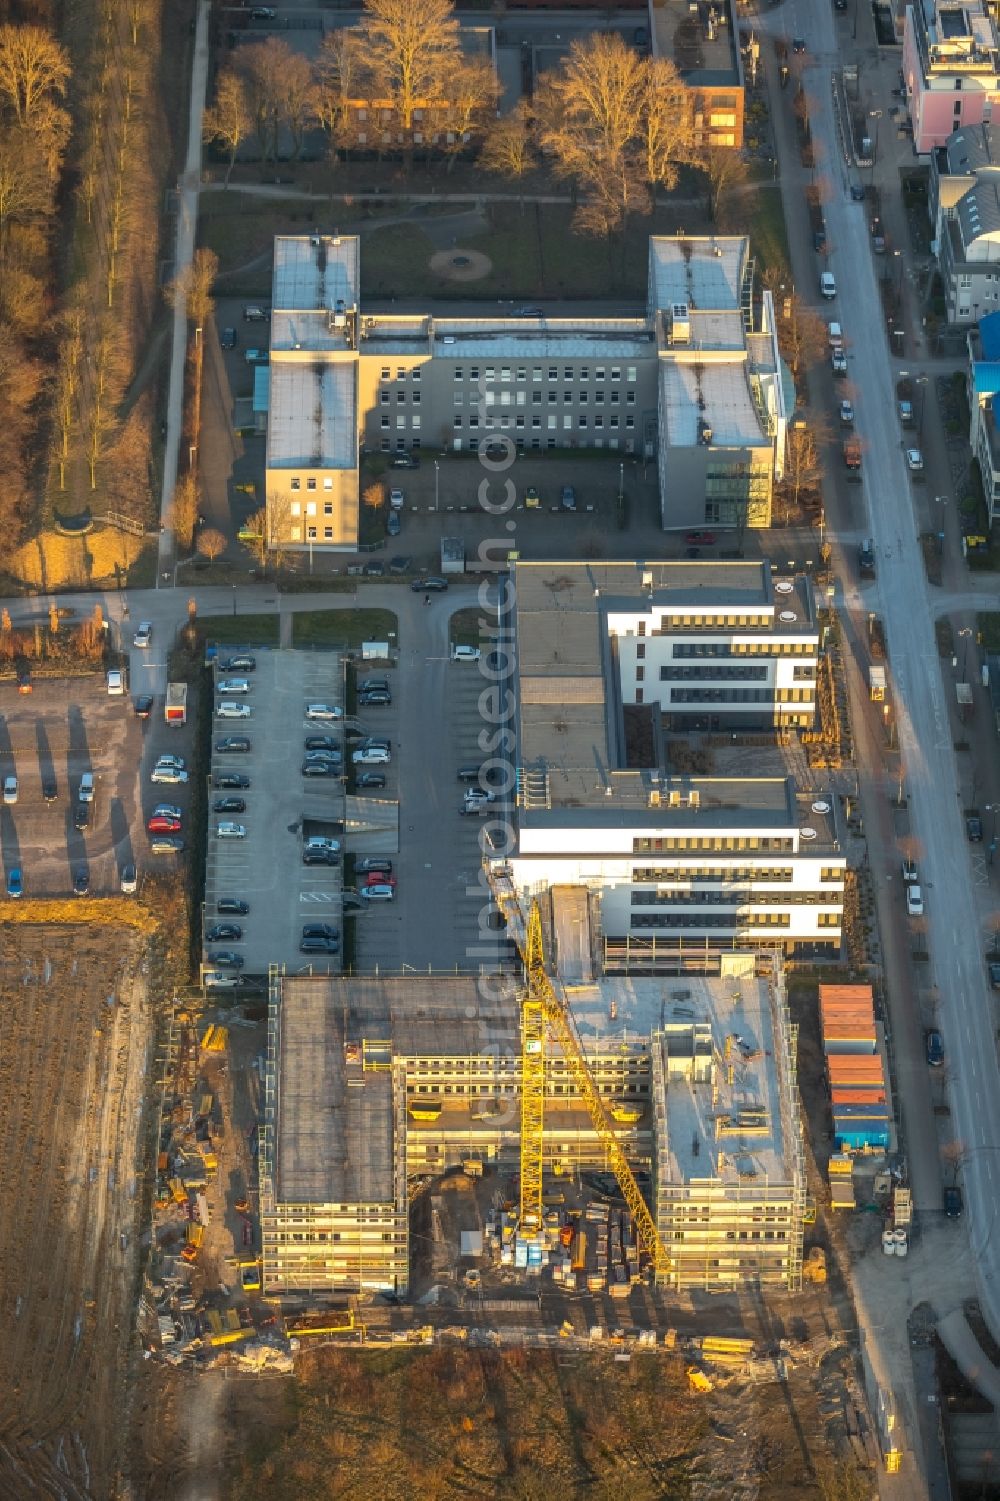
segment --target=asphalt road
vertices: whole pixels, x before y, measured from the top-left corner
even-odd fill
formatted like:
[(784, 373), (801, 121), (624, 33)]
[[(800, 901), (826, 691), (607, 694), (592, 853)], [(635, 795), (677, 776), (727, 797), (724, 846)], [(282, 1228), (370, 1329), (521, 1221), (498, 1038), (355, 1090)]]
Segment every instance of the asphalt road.
[[(813, 128), (832, 188), (825, 209), (833, 250), (829, 261), (840, 293), (827, 316), (840, 315), (852, 353), (852, 382), (859, 396), (857, 426), (867, 452), (864, 485), (870, 532), (877, 544), (878, 580), (864, 589), (865, 606), (881, 613), (887, 633), (912, 827), (922, 850), (931, 969), (941, 996), (940, 1024), (948, 1041), (951, 1063), (949, 1085), (955, 1138), (961, 1145), (967, 1223), (984, 1312), (995, 1335), (1000, 1334), (1000, 1236), (996, 1235), (1000, 1182), (1000, 1104), (992, 998), (988, 988), (969, 849), (965, 839), (957, 768), (933, 631), (934, 604), (929, 596), (918, 538), (914, 498), (894, 424), (887, 432), (886, 413), (892, 411), (897, 362), (890, 362), (884, 331), (884, 319), (869, 248), (864, 206), (852, 202), (833, 115), (829, 77), (837, 56), (834, 11), (819, 5), (811, 19), (810, 46), (813, 64), (807, 73)], [(941, 1214), (936, 1146), (931, 1161), (927, 1151), (911, 1151), (909, 1163), (918, 1213)]]

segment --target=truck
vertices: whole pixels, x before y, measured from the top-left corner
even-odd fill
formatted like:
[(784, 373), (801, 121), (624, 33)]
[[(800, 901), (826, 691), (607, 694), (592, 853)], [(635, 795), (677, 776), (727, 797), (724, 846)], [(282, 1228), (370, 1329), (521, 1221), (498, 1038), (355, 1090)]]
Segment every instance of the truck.
[(860, 440), (852, 437), (844, 440), (842, 447), (844, 462), (848, 472), (848, 479), (861, 481), (862, 455)]
[(185, 726), (187, 719), (187, 683), (170, 683), (167, 687), (164, 715), (166, 724), (176, 726)]

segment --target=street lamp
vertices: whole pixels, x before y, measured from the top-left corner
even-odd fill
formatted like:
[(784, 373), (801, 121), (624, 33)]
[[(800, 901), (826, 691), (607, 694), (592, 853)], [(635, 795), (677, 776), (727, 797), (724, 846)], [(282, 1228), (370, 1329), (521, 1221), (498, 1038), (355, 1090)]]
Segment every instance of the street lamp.
[(972, 628), (965, 628), (958, 631), (958, 636), (964, 639), (963, 653), (962, 658), (962, 669), (961, 680), (963, 683), (967, 681), (966, 673), (968, 642), (972, 634)]
[(434, 462), (435, 486), (435, 492), (434, 509), (437, 513), (439, 502), (439, 463), (436, 459)]

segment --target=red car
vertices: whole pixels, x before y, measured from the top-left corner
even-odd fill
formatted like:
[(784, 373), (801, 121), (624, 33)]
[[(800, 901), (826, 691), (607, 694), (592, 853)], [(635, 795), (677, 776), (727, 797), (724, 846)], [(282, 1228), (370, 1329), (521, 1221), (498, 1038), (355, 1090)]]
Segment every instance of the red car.
[(180, 820), (159, 815), (149, 819), (147, 823), (147, 832), (152, 833), (179, 833), (182, 826)]
[(387, 885), (395, 889), (396, 883), (396, 876), (382, 871), (371, 871), (366, 873), (365, 886)]
[(696, 546), (705, 546), (714, 544), (717, 541), (716, 534), (706, 531), (690, 531), (686, 536), (685, 540), (687, 545)]

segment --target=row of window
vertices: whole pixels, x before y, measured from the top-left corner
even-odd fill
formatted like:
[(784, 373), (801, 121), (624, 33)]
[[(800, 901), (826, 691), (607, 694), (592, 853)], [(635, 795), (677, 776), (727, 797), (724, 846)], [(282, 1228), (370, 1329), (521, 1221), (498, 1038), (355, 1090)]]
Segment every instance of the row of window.
[[(289, 513), (291, 517), (298, 518), (303, 514), (303, 502), (296, 500), (289, 502)], [(304, 514), (308, 517), (317, 515), (317, 501), (306, 501), (304, 509)], [(332, 501), (323, 501), (323, 515), (328, 516), (333, 516), (334, 506)]]
[(630, 926), (633, 930), (646, 928), (681, 929), (717, 928), (729, 931), (751, 927), (771, 929), (788, 929), (791, 924), (791, 915), (787, 913), (755, 912), (741, 913), (738, 918), (732, 913), (701, 913), (688, 915), (672, 911), (668, 913), (632, 913)]
[[(482, 424), (486, 429), (505, 431), (511, 428), (511, 418), (503, 417), (485, 418)], [(456, 429), (462, 429), (464, 425), (473, 430), (480, 427), (480, 417), (471, 414), (466, 421), (461, 415), (456, 415), (453, 424)], [(546, 425), (548, 430), (556, 430), (559, 424), (557, 414), (548, 414)], [(620, 430), (620, 418), (616, 413), (608, 417), (608, 429)], [(587, 414), (580, 414), (575, 425), (581, 430), (586, 430), (590, 424)], [(562, 420), (562, 430), (573, 430), (573, 414), (564, 414)], [(596, 431), (604, 428), (604, 418), (600, 413), (593, 416), (593, 426)], [(542, 426), (541, 416), (533, 415), (531, 419), (531, 430), (540, 430)], [(514, 420), (514, 430), (524, 430), (526, 417), (516, 416)], [(635, 429), (635, 415), (626, 415), (625, 428), (630, 431)], [(405, 425), (405, 418), (397, 417), (397, 427)], [(382, 428), (389, 426), (388, 417), (382, 417)], [(413, 425), (419, 426), (419, 417), (413, 417)]]
[[(501, 383), (509, 383), (513, 378), (519, 383), (528, 380), (528, 367), (499, 367), (499, 379)], [(569, 382), (589, 383), (590, 378), (589, 367), (564, 366), (562, 380)], [(497, 381), (497, 367), (484, 367), (482, 374), (486, 382)], [(627, 383), (634, 383), (637, 379), (637, 366), (625, 367), (625, 378)], [(531, 383), (540, 383), (543, 379), (543, 367), (531, 367)], [(622, 381), (622, 367), (610, 367), (610, 381), (616, 383)], [(550, 382), (559, 380), (559, 367), (550, 365), (547, 369), (547, 378)], [(470, 381), (478, 382), (480, 378), (480, 367), (474, 366), (468, 369), (467, 376)], [(455, 382), (463, 381), (466, 377), (465, 367), (457, 366), (452, 373)], [(607, 372), (605, 367), (595, 367), (594, 378), (596, 382), (604, 382)], [(388, 372), (384, 369), (382, 379), (388, 378)], [(398, 371), (397, 378), (403, 378)]]
[[(481, 404), (478, 393), (469, 392), (469, 404), (473, 406), (479, 405), (508, 407), (513, 406), (523, 407), (527, 405), (528, 391), (497, 391), (486, 391)], [(562, 404), (586, 405), (589, 401), (591, 393), (587, 391), (562, 390)], [(453, 402), (456, 407), (465, 406), (466, 392), (460, 388), (453, 393)], [(421, 393), (414, 391), (408, 393), (400, 390), (396, 393), (397, 401), (405, 401), (407, 397), (416, 402)], [(621, 391), (613, 389), (607, 394), (609, 405), (619, 405), (621, 401)], [(560, 392), (550, 388), (546, 394), (548, 404), (558, 404)], [(628, 389), (625, 393), (625, 405), (636, 405), (636, 390)], [(599, 388), (592, 393), (595, 406), (605, 402), (605, 392)], [(542, 405), (542, 390), (531, 390), (531, 405)], [(380, 395), (381, 404), (388, 404), (389, 392), (384, 390)]]
[[(674, 881), (765, 881), (769, 883), (792, 882), (794, 870), (790, 867), (778, 867), (770, 868), (754, 865), (730, 867), (685, 866), (677, 867), (634, 867), (632, 873), (633, 883), (664, 883)], [(820, 879), (842, 879), (842, 872), (821, 871)]]
[[(307, 491), (316, 491), (318, 487), (317, 477), (311, 476), (306, 478), (306, 485), (305, 487)], [(290, 480), (290, 489), (298, 492), (301, 488), (301, 477), (297, 476), (293, 476)], [(332, 477), (328, 476), (323, 478), (323, 489), (327, 491), (332, 490), (333, 486)]]
[(768, 673), (767, 665), (739, 665), (737, 666), (700, 666), (680, 667), (660, 666), (659, 675), (661, 681), (676, 681), (743, 680), (766, 681)]
[[(620, 441), (616, 435), (606, 438), (600, 436), (593, 439), (591, 446), (595, 449), (600, 449), (606, 446), (609, 450), (618, 450)], [(474, 436), (467, 440), (468, 451), (473, 453), (478, 452), (481, 440)], [(380, 451), (387, 453), (392, 450), (392, 443), (390, 438), (383, 436), (380, 440)], [(634, 450), (634, 439), (626, 438), (623, 451), (631, 454)], [(545, 444), (546, 449), (555, 449), (558, 445), (557, 438), (549, 436)], [(542, 440), (536, 437), (531, 440), (530, 446), (532, 450), (542, 450)], [(407, 445), (404, 439), (397, 439), (395, 447), (397, 452), (405, 452)], [(516, 446), (519, 452), (524, 452), (526, 447), (525, 439), (519, 436), (516, 440)], [(409, 446), (414, 450), (420, 450), (420, 438), (414, 437)], [(460, 438), (456, 438), (454, 444), (456, 450), (461, 451), (464, 441)], [(488, 446), (491, 439), (487, 437), (482, 440), (484, 446)], [(625, 426), (631, 427), (630, 420)]]
[(631, 907), (668, 907), (724, 905), (739, 909), (747, 904), (765, 906), (779, 902), (783, 905), (817, 906), (830, 903), (832, 893), (816, 891), (800, 891), (776, 892), (763, 888), (755, 890), (744, 888), (740, 890), (728, 889), (720, 891), (699, 889), (659, 891), (646, 890), (632, 891)]
[[(770, 629), (773, 624), (772, 616), (763, 614), (704, 615), (699, 613), (672, 614), (665, 613), (651, 622), (641, 619), (636, 622), (637, 637), (665, 635), (676, 631), (707, 628), (717, 630), (722, 628), (743, 629)], [(774, 650), (769, 643), (760, 643), (761, 650), (769, 652)], [(739, 648), (735, 642), (728, 648), (734, 652)], [(674, 654), (678, 655), (678, 649), (674, 647)]]
[[(675, 659), (688, 659), (706, 657), (781, 656), (793, 656), (814, 655), (817, 643), (809, 641), (796, 642), (780, 640), (770, 641), (676, 643), (672, 647), (671, 655)], [(736, 621), (736, 628), (743, 628), (744, 621)], [(731, 623), (727, 617), (727, 627)]]
[(638, 855), (679, 852), (684, 850), (701, 851), (734, 851), (739, 852), (757, 850), (781, 853), (795, 853), (795, 841), (790, 837), (754, 836), (665, 836), (661, 837), (635, 837), (632, 843), (632, 853)]

